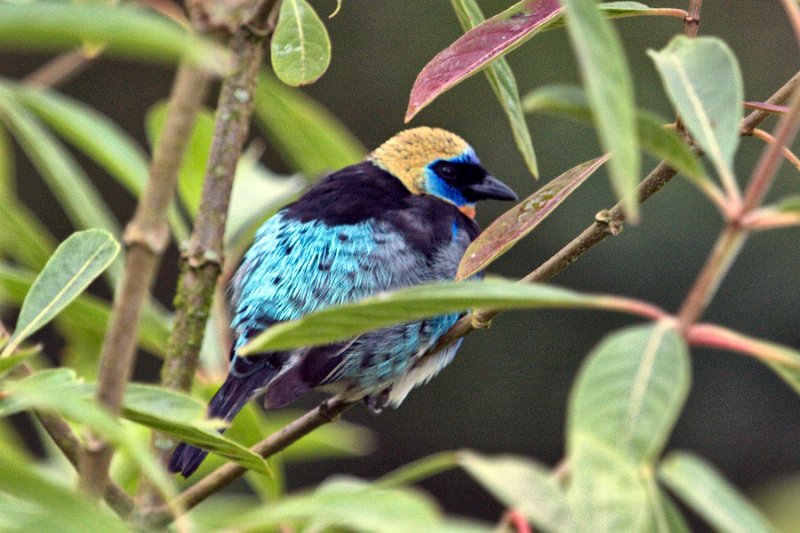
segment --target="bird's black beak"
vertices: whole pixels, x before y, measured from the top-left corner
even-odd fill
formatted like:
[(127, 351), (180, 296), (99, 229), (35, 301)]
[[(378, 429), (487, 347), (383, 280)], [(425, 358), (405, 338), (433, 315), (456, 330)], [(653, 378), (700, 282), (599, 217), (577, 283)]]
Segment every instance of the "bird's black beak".
[(479, 182), (465, 187), (462, 191), (467, 201), (472, 202), (484, 199), (491, 199), (517, 201), (518, 197), (514, 191), (504, 183), (488, 174)]

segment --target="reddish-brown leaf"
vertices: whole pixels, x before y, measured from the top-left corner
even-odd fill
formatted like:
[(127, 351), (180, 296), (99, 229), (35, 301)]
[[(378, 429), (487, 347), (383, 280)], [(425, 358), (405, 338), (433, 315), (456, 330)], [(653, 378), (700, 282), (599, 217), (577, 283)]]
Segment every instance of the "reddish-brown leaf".
[(458, 270), (456, 279), (468, 278), (486, 267), (509, 249), (532, 230), (553, 211), (579, 186), (603, 164), (609, 159), (606, 155), (583, 163), (569, 170), (551, 181), (522, 202), (499, 217), (479, 235), (466, 251)]
[(562, 8), (558, 0), (529, 0), (516, 4), (472, 29), (434, 57), (419, 74), (412, 89), (405, 119), (407, 123), (416, 113), (449, 88), (477, 72), (494, 59), (522, 44), (536, 32), (561, 14)]

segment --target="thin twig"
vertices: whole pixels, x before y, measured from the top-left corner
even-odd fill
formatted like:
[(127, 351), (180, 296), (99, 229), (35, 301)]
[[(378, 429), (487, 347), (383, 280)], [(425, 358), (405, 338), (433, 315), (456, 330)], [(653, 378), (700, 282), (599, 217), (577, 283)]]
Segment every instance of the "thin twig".
[(27, 75), (23, 80), (24, 83), (37, 88), (56, 87), (67, 82), (85, 70), (97, 56), (97, 54), (87, 55), (84, 49), (81, 48), (76, 50), (64, 53), (50, 60), (33, 72)]
[[(769, 133), (759, 128), (755, 128), (751, 131), (753, 136), (769, 144), (777, 144), (777, 139)], [(796, 168), (800, 171), (800, 158), (796, 155), (786, 146), (781, 146), (783, 157)]]
[[(283, 450), (290, 445), (317, 428), (335, 420), (344, 412), (351, 407), (354, 403), (337, 396), (327, 400), (254, 446), (250, 450), (262, 457), (267, 458)], [(242, 476), (248, 469), (235, 463), (227, 463), (213, 471), (196, 484), (188, 488), (167, 506), (162, 507), (154, 511), (149, 517), (149, 526), (162, 526), (173, 519), (170, 509), (181, 509), (188, 511), (209, 496)]]
[[(194, 124), (197, 112), (204, 99), (209, 82), (209, 74), (185, 62), (178, 69), (173, 87), (163, 132), (155, 148), (148, 181), (133, 218), (125, 230), (124, 240), (128, 247), (122, 281), (114, 300), (109, 329), (104, 340), (99, 372), (97, 394), (98, 401), (112, 413), (118, 414), (134, 360), (139, 318), (154, 278), (161, 255), (169, 241), (167, 215), (176, 187), (178, 171)], [(108, 444), (94, 436), (89, 436), (82, 463), (80, 486), (86, 493), (100, 495), (107, 483), (109, 466), (113, 450)]]
[(775, 175), (782, 161), (781, 153), (783, 147), (790, 146), (800, 125), (800, 89), (795, 87), (788, 112), (781, 116), (776, 127), (774, 138), (775, 142), (769, 145), (762, 154), (749, 182), (742, 208), (742, 215), (758, 207), (771, 186)]
[[(777, 91), (768, 99), (764, 103), (770, 105), (779, 105), (785, 103), (793, 93), (796, 88), (800, 85), (800, 71), (798, 71)], [(752, 135), (752, 130), (770, 116), (770, 112), (763, 110), (755, 110), (745, 117), (742, 123), (741, 134), (744, 136)]]
[(707, 307), (738, 254), (746, 239), (747, 232), (737, 224), (728, 224), (722, 232), (714, 246), (710, 255), (678, 312), (678, 316), (681, 329), (685, 332), (700, 317)]
[(798, 6), (797, 0), (782, 0), (782, 3), (793, 29), (799, 46), (800, 44), (800, 6)]
[[(65, 457), (78, 472), (81, 450), (81, 443), (65, 419), (57, 413), (35, 409), (33, 413), (44, 429)], [(124, 518), (129, 516), (134, 507), (133, 498), (114, 482), (112, 481), (107, 484), (103, 494), (104, 500), (118, 515)], [(22, 377), (33, 375), (34, 371), (27, 363), (23, 363), (14, 371), (15, 376)]]

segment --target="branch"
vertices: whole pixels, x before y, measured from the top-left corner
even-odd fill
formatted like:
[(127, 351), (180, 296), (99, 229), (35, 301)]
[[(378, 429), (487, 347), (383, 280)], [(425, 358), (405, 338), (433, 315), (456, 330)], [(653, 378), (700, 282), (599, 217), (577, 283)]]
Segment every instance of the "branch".
[(744, 204), (742, 210), (742, 216), (756, 208), (760, 204), (770, 187), (781, 162), (783, 148), (791, 145), (800, 124), (800, 89), (795, 86), (788, 111), (779, 118), (773, 143), (769, 144), (763, 152), (753, 173), (745, 195)]
[[(800, 158), (796, 155), (786, 146), (781, 146), (783, 157), (799, 171), (800, 171)], [(755, 128), (751, 131), (753, 136), (769, 144), (777, 144), (777, 140), (769, 133), (759, 128)]]
[[(209, 83), (208, 74), (183, 62), (178, 69), (173, 87), (163, 133), (155, 148), (148, 181), (132, 220), (125, 229), (124, 240), (128, 248), (122, 280), (114, 301), (110, 322), (103, 345), (98, 379), (97, 400), (112, 413), (119, 414), (126, 384), (130, 376), (135, 354), (138, 324), (142, 308), (148, 296), (162, 253), (169, 241), (167, 214), (176, 187), (178, 171), (194, 124), (197, 112), (204, 99)], [(107, 443), (90, 434), (82, 460), (80, 486), (86, 492), (96, 496), (102, 493), (108, 479), (108, 469), (113, 451)]]
[[(33, 413), (56, 445), (78, 472), (81, 448), (81, 443), (65, 419), (56, 413), (34, 409)], [(108, 482), (103, 494), (104, 499), (113, 510), (120, 516), (124, 518), (130, 515), (134, 507), (134, 500), (120, 486), (113, 482)], [(23, 363), (13, 371), (16, 376), (23, 377), (29, 376), (35, 372), (27, 363)]]
[[(235, 59), (233, 70), (224, 80), (218, 101), (213, 138), (208, 160), (201, 199), (188, 249), (182, 256), (182, 264), (174, 301), (176, 312), (161, 376), (162, 386), (172, 390), (189, 390), (198, 364), (199, 354), (218, 279), (222, 269), (224, 233), (235, 170), (248, 132), (259, 68), (262, 60), (264, 39), (270, 34), (270, 14), (275, 2), (265, 0), (254, 6), (252, 13), (246, 20), (239, 20), (239, 26), (230, 38), (229, 45)], [(151, 441), (154, 452), (162, 465), (166, 462), (176, 442), (170, 435), (154, 431)], [(154, 508), (162, 502), (152, 487), (142, 486), (140, 497), (141, 506), (137, 513), (146, 521)]]
[[(355, 404), (336, 396), (327, 400), (254, 446), (250, 449), (262, 457), (267, 458), (281, 451), (315, 429), (337, 419), (344, 412)], [(170, 509), (181, 509), (188, 511), (209, 496), (242, 476), (248, 469), (235, 463), (228, 463), (219, 467), (201, 480), (187, 489), (168, 505), (155, 510), (148, 518), (150, 527), (158, 527), (166, 525), (174, 518)]]
[[(524, 283), (549, 281), (592, 247), (609, 236), (615, 236), (620, 233), (625, 216), (621, 201), (612, 208), (599, 212), (596, 216), (594, 222), (568, 244), (533, 271), (520, 280)], [(439, 341), (431, 354), (441, 349), (475, 330), (487, 327), (492, 319), (504, 311), (490, 309), (488, 310), (476, 310), (459, 320)], [(637, 192), (640, 204), (644, 202), (661, 189), (678, 172), (663, 161), (638, 185)]]
[(702, 0), (691, 0), (687, 13), (684, 19), (684, 33), (686, 36), (691, 38), (696, 37), (699, 29), (700, 21), (700, 13), (702, 6)]
[(55, 87), (64, 84), (85, 70), (96, 57), (99, 54), (87, 55), (83, 47), (79, 49), (62, 54), (50, 60), (36, 70), (26, 76), (22, 81), (31, 86), (38, 88)]
[(268, 34), (268, 19), (275, 1), (265, 0), (259, 5), (250, 21), (241, 25), (233, 35), (229, 45), (235, 56), (234, 71), (224, 79), (218, 102), (213, 140), (209, 156), (201, 199), (193, 233), (187, 250), (184, 255), (175, 298), (176, 316), (169, 340), (166, 359), (162, 372), (162, 384), (170, 389), (188, 390), (194, 375), (212, 299), (223, 261), (223, 238), (233, 180), (238, 160), (249, 130), (249, 120), (252, 112), (258, 71), (262, 58), (262, 45)]
[[(800, 83), (800, 71), (798, 71), (777, 91), (768, 99), (764, 103), (770, 105), (780, 105), (786, 102)], [(743, 136), (747, 136), (752, 135), (754, 129), (769, 116), (769, 112), (765, 110), (757, 110), (752, 112), (743, 120), (741, 131)]]

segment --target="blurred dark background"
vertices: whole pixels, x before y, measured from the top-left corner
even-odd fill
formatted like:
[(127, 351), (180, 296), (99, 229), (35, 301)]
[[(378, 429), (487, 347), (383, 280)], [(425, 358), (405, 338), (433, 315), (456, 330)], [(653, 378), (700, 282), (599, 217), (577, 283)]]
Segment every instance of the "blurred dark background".
[[(346, 416), (373, 429), (379, 441), (375, 453), (365, 458), (295, 465), (288, 470), (288, 485), (301, 488), (338, 472), (372, 478), (410, 461), (438, 451), (469, 448), (488, 453), (518, 453), (553, 465), (562, 455), (567, 394), (581, 361), (604, 334), (634, 321), (628, 317), (603, 313), (541, 311), (503, 314), (490, 329), (469, 336), (454, 363), (430, 384), (413, 392), (400, 409), (374, 417), (359, 407)], [(448, 2), (347, 0), (338, 16), (326, 21), (333, 44), (333, 61), (327, 74), (307, 91), (337, 115), (370, 149), (404, 127), (402, 120), (412, 82), (425, 63), (462, 33)], [(693, 388), (669, 447), (691, 449), (708, 459), (745, 490), (800, 469), (800, 398), (764, 366), (742, 356), (706, 350), (693, 350)], [(579, 290), (615, 293), (648, 300), (668, 310), (677, 310), (722, 226), (717, 212), (679, 176), (643, 207), (642, 223), (597, 246), (557, 278), (554, 283)], [(437, 125), (459, 133), (473, 145), (486, 166), (524, 197), (566, 169), (601, 153), (592, 129), (566, 120), (533, 115), (529, 120), (543, 180), (535, 183), (518, 155), (506, 120), (482, 74), (443, 95), (416, 118), (411, 125)], [(800, 346), (800, 253), (797, 229), (756, 234), (749, 240), (704, 318), (742, 332), (796, 347)], [(748, 100), (764, 100), (797, 70), (796, 44), (778, 1), (705, 2), (700, 33), (724, 38), (740, 60)], [(101, 59), (60, 90), (108, 115), (145, 146), (143, 116), (149, 106), (167, 96), (173, 75), (170, 68)], [(615, 203), (602, 170), (522, 243), (490, 268), (491, 273), (517, 278), (532, 270), (592, 222), (594, 213)], [(673, 115), (645, 49), (660, 49), (683, 28), (679, 19), (639, 18), (616, 21), (634, 73), (638, 104), (671, 119)], [(540, 85), (580, 81), (565, 31), (545, 32), (508, 56), (523, 95)], [(450, 512), (496, 521), (503, 510), (462, 473), (443, 474), (421, 483)], [(61, 240), (73, 230), (33, 170), (19, 158), (20, 195)], [(125, 191), (84, 158), (80, 158), (123, 223), (131, 216), (134, 203)], [(3, 53), (0, 58), (2, 76), (21, 77), (46, 61), (46, 56)], [(156, 290), (160, 300), (169, 304), (174, 289), (177, 255), (174, 248), (165, 259)], [(746, 180), (763, 145), (759, 140), (743, 139), (737, 160), (740, 181)], [(798, 192), (798, 172), (784, 164), (771, 197)], [(139, 379), (156, 379), (156, 359), (144, 358), (136, 372)], [(508, 205), (483, 205), (479, 217), (485, 226)], [(281, 173), (289, 170), (268, 147), (263, 157), (266, 164)], [(481, 1), (487, 17), (511, 5), (511, 1)], [(314, 1), (322, 17), (334, 9), (334, 1)], [(685, 0), (649, 4), (685, 8)], [(644, 172), (655, 162), (645, 161)]]

